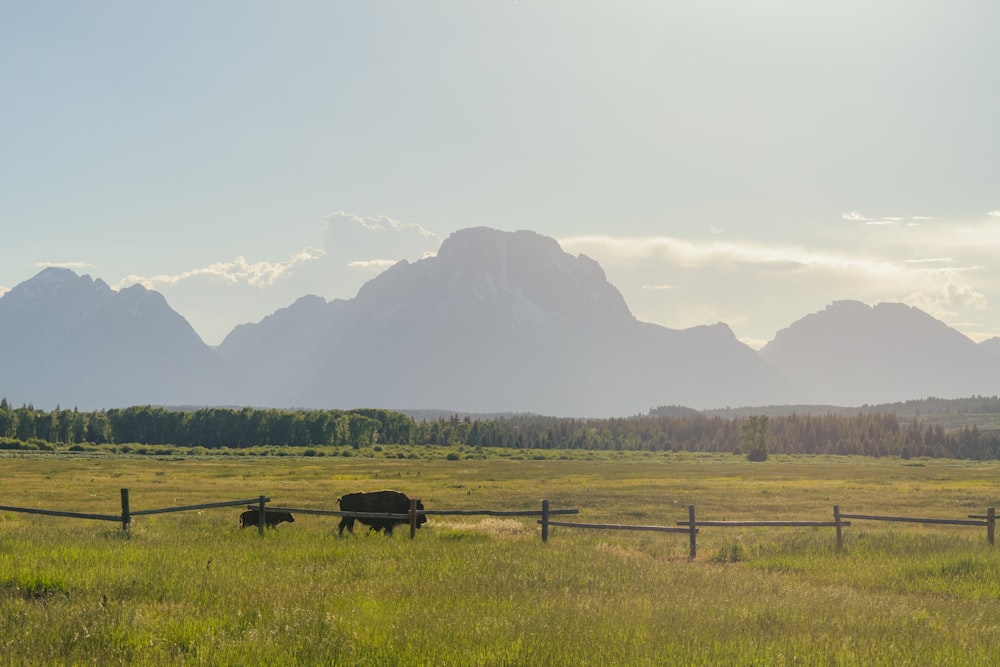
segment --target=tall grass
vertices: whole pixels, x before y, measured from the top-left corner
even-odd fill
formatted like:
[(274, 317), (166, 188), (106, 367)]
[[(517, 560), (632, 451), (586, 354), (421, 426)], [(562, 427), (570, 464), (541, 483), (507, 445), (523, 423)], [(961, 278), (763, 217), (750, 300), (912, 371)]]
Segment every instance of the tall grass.
[[(336, 537), (336, 518), (302, 515), (265, 535), (237, 528), (237, 508), (136, 518), (128, 536), (111, 524), (0, 512), (0, 664), (633, 665), (996, 665), (1000, 613), (1000, 558), (976, 528), (851, 526), (843, 552), (837, 552), (831, 529), (703, 529), (696, 562), (688, 562), (684, 535), (617, 533), (554, 528), (544, 545), (532, 520), (432, 517), (413, 540), (369, 534)], [(130, 486), (134, 508), (269, 495), (284, 505), (330, 507), (343, 491), (392, 485), (419, 494), (430, 508), (534, 508), (541, 494), (554, 498), (553, 507), (579, 506), (583, 520), (608, 518), (620, 523), (673, 523), (690, 501), (708, 508), (699, 515), (761, 516), (758, 500), (786, 515), (807, 518), (832, 503), (826, 495), (850, 484), (859, 504), (885, 510), (912, 508), (898, 489), (914, 483), (913, 468), (888, 464), (876, 475), (857, 462), (830, 462), (836, 480), (801, 462), (770, 462), (763, 468), (702, 460), (665, 465), (580, 462), (436, 462), (409, 469), (374, 461), (325, 466), (303, 460), (261, 463), (198, 461), (68, 463), (5, 460), (4, 503), (113, 513), (117, 487)], [(951, 515), (966, 511), (941, 500), (955, 497), (945, 484), (976, 490), (960, 501), (979, 510), (997, 498), (996, 472), (947, 465), (920, 472), (921, 492), (939, 501), (923, 513)]]

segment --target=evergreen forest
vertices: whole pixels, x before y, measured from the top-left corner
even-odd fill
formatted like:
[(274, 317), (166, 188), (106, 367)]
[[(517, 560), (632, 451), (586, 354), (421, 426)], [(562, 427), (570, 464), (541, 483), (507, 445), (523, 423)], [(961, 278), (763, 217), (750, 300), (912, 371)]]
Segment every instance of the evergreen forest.
[[(306, 447), (335, 446), (358, 448), (382, 444), (488, 447), (523, 449), (632, 450), (742, 453), (741, 429), (754, 415), (728, 417), (681, 410), (651, 410), (650, 414), (619, 418), (587, 419), (518, 415), (480, 417), (454, 415), (420, 419), (387, 409), (303, 410), (207, 408), (183, 409), (143, 406), (87, 412), (71, 409), (38, 410), (29, 405), (14, 409), (4, 398), (0, 402), (0, 449), (80, 450), (90, 445), (121, 452), (137, 451), (131, 445), (167, 445), (213, 449), (242, 449), (264, 446)], [(949, 429), (914, 416), (901, 418), (894, 412), (869, 411), (846, 414), (774, 414), (767, 419), (766, 448), (772, 454), (812, 454), (952, 458), (983, 460), (1000, 458), (1000, 430), (969, 425)], [(1000, 414), (1000, 399), (978, 399), (979, 410), (983, 401)]]

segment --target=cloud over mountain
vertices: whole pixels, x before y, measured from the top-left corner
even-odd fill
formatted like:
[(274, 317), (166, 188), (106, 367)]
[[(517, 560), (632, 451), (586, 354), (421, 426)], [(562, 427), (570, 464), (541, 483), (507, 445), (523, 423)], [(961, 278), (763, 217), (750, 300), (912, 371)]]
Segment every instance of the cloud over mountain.
[[(258, 320), (302, 294), (315, 293), (327, 298), (351, 298), (364, 283), (399, 260), (416, 260), (435, 252), (440, 244), (439, 237), (417, 225), (401, 223), (385, 216), (359, 216), (340, 211), (325, 216), (321, 231), (320, 247), (306, 245), (289, 257), (252, 259), (239, 256), (173, 274), (127, 275), (115, 284), (116, 290), (135, 284), (162, 292), (172, 304), (185, 314), (207, 342), (217, 344), (238, 323)], [(217, 303), (225, 303), (236, 320), (220, 320)]]
[(1000, 256), (1000, 221), (991, 216), (962, 220), (920, 216), (873, 217), (853, 210), (841, 216), (855, 231), (847, 235), (805, 228), (798, 238), (743, 240), (729, 229), (724, 237), (711, 230), (700, 237), (579, 235), (560, 239), (566, 250), (585, 253), (598, 260), (625, 296), (637, 318), (671, 327), (685, 327), (712, 321), (729, 322), (744, 341), (758, 348), (774, 335), (775, 328), (759, 326), (764, 321), (777, 322), (793, 303), (801, 311), (818, 308), (831, 301), (856, 298), (866, 302), (900, 302), (916, 306), (944, 321), (962, 325), (963, 330), (977, 341), (999, 333), (999, 329), (978, 324), (995, 288), (991, 274)]
[(324, 245), (329, 261), (366, 269), (376, 263), (395, 262), (404, 259), (412, 261), (437, 251), (441, 241), (438, 236), (416, 224), (405, 224), (385, 216), (360, 216), (342, 211), (336, 211), (325, 216)]
[(326, 405), (442, 408), (463, 411), (530, 411), (569, 416), (636, 414), (656, 405), (685, 401), (691, 405), (728, 404), (751, 392), (757, 397), (776, 396), (783, 383), (723, 324), (677, 331), (635, 321), (619, 291), (608, 281), (600, 264), (586, 256), (566, 253), (555, 240), (529, 231), (507, 232), (484, 228), (471, 228), (454, 233), (442, 244), (437, 255), (413, 263), (401, 261), (366, 284), (352, 300), (327, 302), (314, 298), (303, 299), (256, 324), (240, 326), (224, 340), (218, 351), (231, 365), (248, 373), (239, 384), (247, 393), (242, 401), (272, 405), (279, 394), (299, 406)]
[(232, 260), (216, 262), (205, 267), (197, 268), (174, 275), (160, 274), (151, 276), (129, 275), (122, 279), (115, 287), (119, 288), (138, 283), (149, 289), (160, 289), (191, 280), (217, 280), (230, 285), (243, 284), (256, 287), (269, 287), (303, 263), (317, 260), (323, 256), (323, 251), (315, 248), (307, 248), (285, 261), (261, 261), (251, 262), (241, 255)]
[(256, 321), (235, 327), (215, 350), (208, 348), (161, 294), (137, 284), (114, 291), (104, 281), (50, 266), (0, 299), (0, 396), (50, 407), (57, 404), (96, 408), (136, 403), (252, 405), (277, 407), (439, 409), (463, 412), (534, 412), (565, 416), (626, 416), (663, 404), (701, 408), (796, 403), (856, 405), (918, 398), (996, 393), (1000, 376), (995, 340), (982, 346), (925, 312), (897, 302), (868, 306), (856, 300), (840, 300), (782, 330), (760, 353), (739, 342), (726, 324), (674, 329), (638, 321), (599, 263), (585, 254), (568, 253), (553, 239), (530, 231), (506, 232), (478, 226), (453, 233), (432, 257), (394, 263), (347, 300), (305, 295)]

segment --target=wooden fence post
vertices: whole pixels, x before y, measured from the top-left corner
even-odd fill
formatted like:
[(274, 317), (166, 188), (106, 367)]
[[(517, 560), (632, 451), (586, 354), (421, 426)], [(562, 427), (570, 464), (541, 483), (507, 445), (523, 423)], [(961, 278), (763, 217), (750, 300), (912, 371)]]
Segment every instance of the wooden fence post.
[(414, 540), (417, 526), (417, 507), (418, 499), (410, 499), (409, 517), (410, 525), (410, 538)]
[(987, 535), (989, 544), (993, 547), (995, 539), (995, 531), (996, 515), (994, 506), (987, 509)]
[(258, 521), (258, 528), (259, 534), (262, 538), (264, 535), (266, 520), (265, 504), (267, 499), (264, 495), (259, 496)]
[(549, 525), (549, 500), (543, 498), (542, 502), (541, 529), (541, 536), (543, 543), (547, 542)]
[(842, 550), (843, 546), (842, 521), (840, 515), (840, 510), (838, 505), (834, 505), (833, 509), (836, 532), (837, 548), (838, 551)]
[(689, 515), (689, 560), (695, 560), (697, 551), (696, 540), (697, 530), (694, 505), (689, 505), (688, 511)]
[(127, 488), (120, 488), (121, 498), (121, 504), (122, 512), (121, 510), (122, 530), (128, 532), (130, 528), (130, 524), (131, 518), (129, 504), (129, 492)]

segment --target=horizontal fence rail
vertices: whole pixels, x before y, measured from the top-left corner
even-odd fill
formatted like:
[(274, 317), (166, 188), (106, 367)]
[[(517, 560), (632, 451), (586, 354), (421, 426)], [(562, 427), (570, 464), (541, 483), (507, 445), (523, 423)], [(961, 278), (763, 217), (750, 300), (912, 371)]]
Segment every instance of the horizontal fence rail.
[[(374, 513), (350, 511), (300, 508), (272, 507), (269, 511), (279, 511), (328, 516), (338, 516), (356, 518), (411, 520), (411, 539), (415, 533), (415, 516), (482, 516), (505, 517), (528, 517), (558, 515), (578, 514), (580, 509), (550, 509), (544, 504), (549, 501), (543, 501), (543, 508), (539, 510), (517, 510), (509, 511), (484, 509), (480, 510), (422, 510), (414, 509), (418, 499), (411, 499), (411, 511), (405, 514), (393, 513)], [(543, 541), (547, 537), (543, 529)], [(555, 525), (550, 521), (546, 525)]]
[(118, 522), (122, 519), (121, 515), (109, 515), (64, 511), (40, 509), (10, 506), (0, 506), (0, 511), (9, 511), (23, 513), (61, 517)]
[(996, 512), (994, 507), (988, 507), (985, 515), (968, 515), (968, 519), (964, 520), (960, 519), (922, 518), (871, 515), (849, 514), (840, 515), (841, 517), (862, 520), (915, 523), (942, 525), (977, 526), (987, 526), (987, 541), (992, 547), (995, 543)]
[[(752, 521), (708, 521), (698, 520), (696, 525), (703, 527), (709, 526), (710, 527), (835, 527), (839, 524), (835, 521), (800, 521), (796, 520), (788, 521), (774, 520)], [(679, 521), (678, 525), (686, 526), (689, 525), (689, 521)], [(839, 525), (843, 526), (850, 526), (849, 522), (843, 521)]]
[[(474, 516), (478, 515), (500, 517), (529, 517), (542, 515), (542, 510), (523, 510), (511, 511), (489, 510), (417, 510), (417, 515), (432, 516)], [(306, 514), (337, 516), (348, 516), (356, 518), (408, 518), (409, 514), (370, 513), (300, 508), (268, 507), (272, 511), (283, 511)], [(579, 514), (579, 509), (550, 509), (549, 515)]]
[(40, 509), (12, 506), (0, 506), (0, 511), (5, 511), (70, 518), (121, 522), (123, 531), (129, 531), (132, 517), (165, 513), (187, 511), (221, 507), (242, 505), (253, 502), (258, 503), (254, 507), (263, 512), (264, 503), (271, 501), (264, 495), (255, 500), (243, 500), (206, 503), (166, 508), (130, 511), (129, 492), (127, 488), (122, 488), (121, 493), (121, 513), (117, 515), (100, 514)]
[[(259, 499), (248, 500), (226, 501), (192, 505), (153, 509), (131, 511), (131, 516), (142, 516), (176, 512), (188, 511), (233, 506), (247, 505), (249, 509), (258, 509)], [(269, 498), (264, 501), (269, 503)], [(270, 510), (274, 508), (267, 508)]]
[[(445, 515), (464, 516), (477, 515), (501, 517), (522, 517), (541, 516), (545, 510), (526, 510), (510, 511), (488, 510), (426, 510), (422, 513), (429, 515)], [(579, 509), (548, 509), (548, 515), (558, 515), (579, 514)]]
[(966, 519), (952, 519), (933, 517), (910, 517), (869, 514), (841, 513), (839, 506), (833, 506), (834, 520), (696, 520), (695, 505), (688, 506), (688, 520), (676, 522), (676, 526), (588, 523), (582, 522), (552, 521), (551, 516), (579, 514), (579, 509), (552, 509), (548, 500), (542, 500), (541, 510), (417, 510), (420, 499), (411, 499), (408, 513), (377, 513), (305, 508), (269, 507), (270, 497), (262, 495), (252, 499), (224, 501), (130, 511), (129, 492), (127, 488), (121, 488), (121, 514), (115, 515), (0, 505), (0, 511), (6, 511), (78, 519), (121, 522), (123, 530), (129, 530), (131, 517), (245, 505), (248, 510), (258, 512), (258, 531), (263, 536), (267, 512), (284, 512), (314, 515), (350, 517), (361, 519), (389, 519), (410, 524), (410, 537), (414, 538), (418, 516), (482, 516), (505, 517), (539, 517), (542, 541), (547, 542), (550, 527), (585, 529), (688, 534), (690, 542), (690, 559), (696, 558), (696, 539), (701, 528), (795, 527), (836, 528), (837, 550), (843, 547), (843, 528), (851, 526), (851, 521), (867, 521), (987, 527), (987, 541), (992, 547), (995, 542), (996, 510), (992, 507), (987, 508), (986, 514), (970, 514)]
[(688, 533), (690, 541), (689, 558), (693, 560), (697, 553), (697, 536), (701, 527), (734, 527), (738, 528), (757, 527), (795, 527), (836, 528), (837, 550), (843, 549), (843, 528), (852, 526), (850, 519), (859, 520), (891, 521), (966, 526), (986, 526), (988, 543), (992, 546), (994, 542), (995, 528), (995, 508), (988, 508), (985, 516), (972, 515), (967, 519), (954, 519), (899, 517), (842, 513), (838, 505), (833, 507), (833, 521), (800, 520), (697, 520), (694, 505), (688, 507), (688, 521), (677, 521), (678, 527), (608, 524), (596, 524), (561, 522), (548, 522), (548, 525), (575, 528), (584, 528), (610, 530), (626, 530), (671, 533)]
[(852, 514), (841, 514), (841, 517), (847, 519), (889, 522), (914, 523), (925, 524), (952, 525), (977, 526), (987, 526), (987, 521), (983, 520), (961, 519), (925, 518), (871, 515)]
[(611, 524), (598, 524), (567, 522), (550, 521), (549, 526), (555, 526), (577, 528), (633, 531), (661, 532), (666, 533), (689, 533), (689, 528), (684, 528), (649, 525)]

